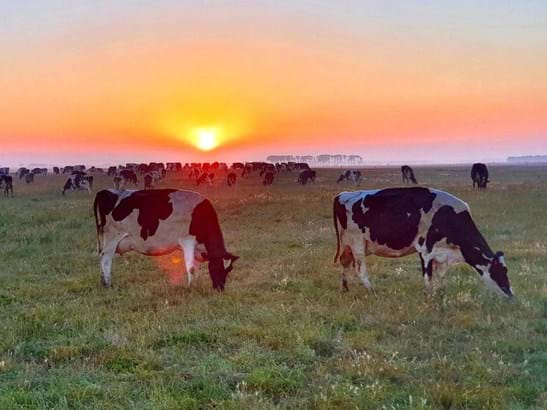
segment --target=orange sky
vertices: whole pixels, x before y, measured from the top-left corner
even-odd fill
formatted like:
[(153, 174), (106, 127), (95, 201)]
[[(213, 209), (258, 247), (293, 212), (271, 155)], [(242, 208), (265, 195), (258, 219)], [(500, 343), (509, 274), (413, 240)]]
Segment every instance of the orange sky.
[[(70, 163), (84, 153), (93, 152), (96, 158), (117, 158), (170, 156), (185, 161), (199, 156), (188, 137), (194, 127), (216, 127), (222, 130), (220, 147), (213, 153), (220, 158), (262, 159), (270, 153), (358, 153), (371, 160), (399, 160), (401, 147), (416, 146), (423, 160), (460, 160), (469, 152), (481, 158), (501, 158), (510, 154), (547, 153), (547, 7), (543, 2), (527, 1), (518, 6), (506, 4), (491, 10), (486, 3), (463, 2), (455, 8), (424, 6), (419, 1), (389, 2), (382, 6), (364, 1), (330, 2), (200, 2), (116, 2), (45, 1), (2, 7), (8, 23), (0, 29), (0, 140), (2, 147), (1, 161), (47, 158)], [(439, 148), (448, 143), (455, 148), (439, 159)]]

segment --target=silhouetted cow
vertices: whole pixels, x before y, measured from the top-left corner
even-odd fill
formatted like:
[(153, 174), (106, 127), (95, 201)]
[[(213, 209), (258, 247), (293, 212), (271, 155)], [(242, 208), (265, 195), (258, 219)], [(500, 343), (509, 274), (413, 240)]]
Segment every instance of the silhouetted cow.
[(303, 185), (305, 185), (310, 181), (314, 183), (315, 183), (316, 173), (317, 172), (314, 170), (307, 169), (301, 172), (300, 173), (297, 182)]
[(403, 183), (408, 183), (410, 180), (413, 184), (417, 184), (417, 181), (415, 177), (413, 169), (409, 166), (404, 164), (401, 168), (402, 180)]
[(269, 171), (264, 174), (263, 183), (263, 185), (272, 185), (272, 184), (274, 180), (274, 173), (270, 171)]
[(232, 186), (235, 185), (237, 178), (237, 176), (235, 172), (232, 171), (227, 174), (227, 184), (228, 186)]
[(4, 184), (4, 197), (8, 197), (11, 192), (11, 197), (15, 196), (13, 194), (13, 180), (12, 176), (3, 174), (1, 175), (0, 176), (0, 189)]
[(473, 190), (476, 184), (479, 189), (487, 189), (487, 183), (490, 182), (488, 178), (489, 178), (489, 173), (487, 168), (485, 164), (481, 163), (473, 163), (471, 171), (471, 178), (473, 182)]

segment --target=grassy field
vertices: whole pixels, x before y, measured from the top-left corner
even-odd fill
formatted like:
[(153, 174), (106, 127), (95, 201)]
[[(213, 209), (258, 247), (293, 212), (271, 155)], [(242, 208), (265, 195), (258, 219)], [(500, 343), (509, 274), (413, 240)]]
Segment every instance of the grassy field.
[[(425, 297), (417, 255), (399, 259), (368, 258), (368, 266), (377, 294), (369, 294), (353, 276), (348, 294), (340, 291), (340, 268), (331, 262), (336, 247), (332, 218), (332, 197), (340, 191), (353, 189), (335, 184), (337, 170), (319, 170), (317, 184), (297, 187), (292, 174), (278, 176), (273, 186), (263, 187), (257, 175), (238, 182), (235, 188), (227, 188), (224, 179), (214, 187), (199, 188), (216, 206), (229, 250), (240, 255), (223, 294), (214, 293), (205, 267), (191, 289), (173, 284), (184, 270), (180, 253), (157, 259), (131, 254), (113, 260), (113, 290), (101, 288), (91, 196), (82, 192), (60, 197), (63, 177), (38, 177), (32, 186), (15, 181), (16, 199), (0, 199), (0, 409), (33, 408), (122, 408), (145, 409), (226, 408), (230, 409), (305, 408), (471, 408), (514, 409), (547, 408), (547, 167), (490, 167), (492, 186), (485, 192), (472, 191), (468, 167), (415, 168), (418, 180), (427, 186), (446, 190), (469, 202), (477, 225), (494, 250), (504, 250), (516, 299), (513, 303), (488, 293), (468, 266), (451, 268), (445, 297)], [(394, 168), (365, 169), (362, 189), (400, 185), (400, 171)], [(189, 181), (171, 174), (162, 186), (195, 189)], [(110, 187), (110, 179), (98, 177), (97, 188)]]

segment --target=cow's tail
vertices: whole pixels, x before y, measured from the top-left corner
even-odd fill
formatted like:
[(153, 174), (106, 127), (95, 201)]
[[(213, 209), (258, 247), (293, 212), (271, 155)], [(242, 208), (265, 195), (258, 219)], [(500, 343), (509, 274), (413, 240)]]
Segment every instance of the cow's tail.
[(106, 218), (102, 213), (99, 204), (99, 195), (96, 195), (93, 206), (96, 225), (97, 237), (97, 254), (101, 253), (102, 249), (103, 229), (106, 222)]
[(337, 245), (336, 252), (333, 263), (337, 263), (340, 253), (340, 236), (338, 226), (337, 211), (336, 213), (337, 208), (336, 206), (338, 199), (336, 196), (333, 202), (333, 215), (334, 229), (335, 227)]

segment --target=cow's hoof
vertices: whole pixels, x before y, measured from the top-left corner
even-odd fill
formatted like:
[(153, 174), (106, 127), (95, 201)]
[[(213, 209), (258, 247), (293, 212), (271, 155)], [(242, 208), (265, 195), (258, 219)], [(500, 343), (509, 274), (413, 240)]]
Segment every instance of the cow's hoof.
[(342, 283), (342, 290), (345, 292), (349, 292), (349, 288), (346, 280), (345, 279)]

